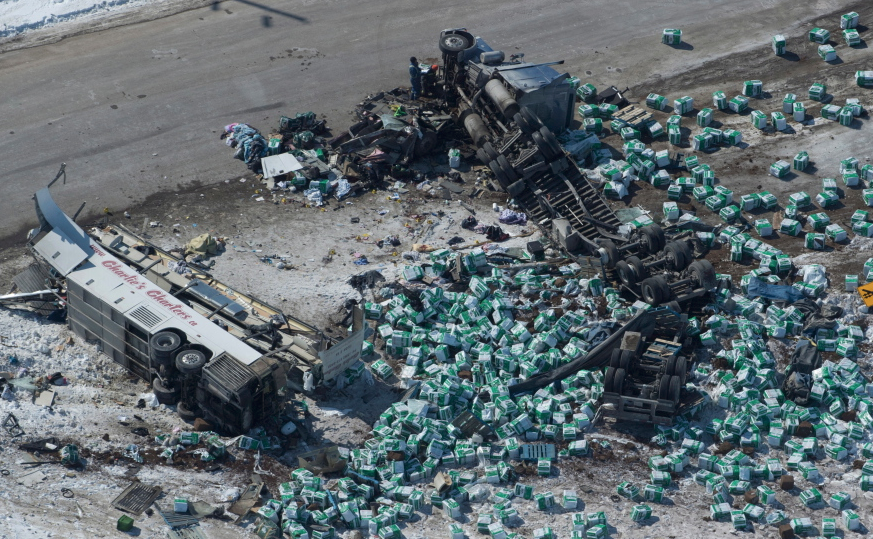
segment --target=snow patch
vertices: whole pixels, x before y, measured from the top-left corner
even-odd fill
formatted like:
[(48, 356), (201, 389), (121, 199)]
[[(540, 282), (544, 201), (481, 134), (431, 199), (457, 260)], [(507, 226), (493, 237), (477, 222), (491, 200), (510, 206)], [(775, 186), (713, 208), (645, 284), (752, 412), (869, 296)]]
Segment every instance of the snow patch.
[(150, 3), (158, 3), (154, 0), (109, 0), (105, 1), (85, 0), (0, 0), (0, 38), (7, 38), (16, 36), (23, 33), (83, 18), (97, 19), (116, 12), (132, 10)]

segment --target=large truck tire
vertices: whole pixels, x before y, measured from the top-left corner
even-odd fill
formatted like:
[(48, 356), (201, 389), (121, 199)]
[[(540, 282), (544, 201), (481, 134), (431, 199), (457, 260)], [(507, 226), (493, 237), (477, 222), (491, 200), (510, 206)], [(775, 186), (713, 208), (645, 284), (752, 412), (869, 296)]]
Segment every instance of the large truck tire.
[(454, 54), (470, 48), (474, 43), (470, 34), (462, 33), (451, 33), (440, 37), (438, 46), (441, 52), (446, 53)]
[(180, 401), (177, 406), (177, 412), (181, 419), (185, 421), (194, 421), (197, 417), (197, 409), (191, 409), (186, 405), (184, 401)]
[(152, 384), (153, 391), (159, 403), (167, 405), (173, 405), (179, 402), (180, 391), (176, 389), (169, 389), (165, 387), (160, 378), (155, 377)]
[(199, 350), (193, 349), (185, 350), (178, 353), (175, 358), (176, 368), (183, 374), (187, 375), (198, 374), (206, 363), (207, 359), (205, 354)]

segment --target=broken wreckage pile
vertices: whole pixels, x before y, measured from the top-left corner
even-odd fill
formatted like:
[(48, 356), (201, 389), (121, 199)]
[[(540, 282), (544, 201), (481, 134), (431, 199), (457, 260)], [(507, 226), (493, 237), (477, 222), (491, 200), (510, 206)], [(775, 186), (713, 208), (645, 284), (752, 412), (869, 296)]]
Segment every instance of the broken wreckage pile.
[[(464, 292), (452, 292), (438, 286), (364, 305), (366, 319), (376, 322), (388, 356), (405, 360), (398, 375), (408, 387), (417, 387), (412, 397), (392, 405), (380, 417), (363, 449), (341, 450), (349, 465), (335, 492), (305, 469), (298, 469), (280, 489), (282, 500), (270, 501), (262, 511), (262, 528), (280, 528), (294, 537), (324, 537), (336, 524), (365, 530), (384, 539), (401, 536), (400, 524), (428, 503), (454, 521), (447, 532), (454, 538), (464, 537), (462, 503), (481, 505), (475, 529), (497, 538), (517, 537), (509, 529), (522, 525), (517, 505), (531, 499), (538, 510), (547, 511), (557, 503), (555, 495), (518, 482), (512, 461), (534, 460), (539, 475), (549, 477), (556, 461), (590, 454), (591, 447), (584, 434), (598, 418), (604, 379), (600, 369), (585, 369), (523, 396), (512, 387), (587, 355), (608, 336), (615, 323), (597, 319), (602, 296), (614, 308), (624, 302), (613, 288), (603, 288), (600, 279), (578, 279), (576, 263), (520, 270), (515, 274), (490, 266), (482, 250), (477, 250), (461, 259), (466, 271), (474, 274)], [(869, 384), (854, 361), (864, 331), (838, 317), (839, 309), (823, 309), (808, 299), (784, 309), (762, 297), (749, 301), (726, 290), (716, 295), (706, 321), (690, 318), (687, 332), (708, 347), (730, 341), (733, 348), (713, 354), (720, 371), (701, 361), (692, 371), (699, 384), (709, 383), (714, 401), (726, 414), (705, 424), (691, 420), (699, 407), (676, 419), (673, 426), (658, 426), (653, 443), (673, 450), (648, 461), (652, 472), (643, 488), (624, 481), (616, 491), (635, 502), (629, 517), (639, 523), (653, 516), (649, 503), (663, 503), (676, 475), (698, 467), (693, 477), (712, 497), (712, 519), (729, 519), (738, 530), (751, 521), (790, 525), (798, 534), (811, 524), (808, 517), (790, 519), (777, 503), (775, 490), (764, 483), (778, 481), (786, 488), (792, 470), (811, 483), (799, 499), (811, 509), (822, 499), (816, 462), (828, 458), (839, 463), (851, 452), (873, 459), (873, 444), (867, 442), (873, 421)], [(799, 372), (810, 386), (803, 401), (791, 383), (780, 389), (775, 355), (767, 348), (767, 339), (788, 336), (811, 337), (824, 344), (839, 339), (840, 362), (821, 361), (818, 350), (802, 337), (789, 372)], [(607, 536), (607, 515), (599, 512), (571, 514), (568, 523), (574, 537), (598, 538)], [(409, 282), (446, 270), (448, 255), (437, 250), (426, 267), (408, 266), (403, 273)], [(846, 492), (834, 492), (827, 503), (841, 511), (846, 529), (856, 529), (860, 522)], [(368, 369), (387, 381), (396, 375), (390, 360), (378, 359)], [(864, 464), (858, 479), (861, 490), (873, 490), (873, 460)], [(361, 361), (345, 373), (343, 383), (352, 384), (368, 368)], [(566, 489), (559, 498), (565, 510), (576, 510), (579, 497)], [(744, 496), (747, 502), (741, 510), (731, 509), (731, 496)], [(625, 307), (634, 314), (651, 307), (638, 301)], [(752, 455), (767, 443), (769, 456), (756, 462)], [(534, 530), (535, 537), (555, 537), (551, 527)], [(365, 341), (364, 356), (374, 354), (374, 344)], [(704, 441), (707, 435), (718, 443), (708, 448)], [(556, 452), (554, 443), (562, 440), (567, 447)], [(825, 528), (837, 525), (832, 519), (825, 519)], [(441, 469), (476, 466), (475, 470)]]

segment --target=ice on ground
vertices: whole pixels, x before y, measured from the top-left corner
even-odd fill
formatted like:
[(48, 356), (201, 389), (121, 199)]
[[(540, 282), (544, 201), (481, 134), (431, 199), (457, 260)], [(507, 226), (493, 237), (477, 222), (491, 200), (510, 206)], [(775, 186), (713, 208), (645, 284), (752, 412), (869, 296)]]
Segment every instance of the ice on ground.
[(89, 0), (1, 0), (0, 5), (0, 38), (7, 38), (16, 36), (23, 33), (83, 18), (96, 19), (118, 12), (134, 10), (149, 4), (159, 4), (162, 0), (111, 0), (107, 1)]

